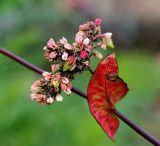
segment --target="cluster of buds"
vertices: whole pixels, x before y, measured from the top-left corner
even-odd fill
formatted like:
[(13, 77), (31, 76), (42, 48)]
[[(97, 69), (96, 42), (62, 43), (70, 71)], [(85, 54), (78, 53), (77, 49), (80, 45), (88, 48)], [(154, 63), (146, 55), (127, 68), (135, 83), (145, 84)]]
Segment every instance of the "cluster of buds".
[(83, 24), (79, 26), (79, 30), (76, 34), (75, 36), (75, 40), (71, 45), (65, 37), (56, 42), (51, 37), (44, 48), (44, 55), (46, 59), (50, 61), (53, 65), (51, 66), (52, 70), (52, 73), (45, 72), (42, 74), (44, 78), (34, 82), (31, 88), (32, 93), (31, 95), (32, 99), (35, 99), (36, 101), (45, 103), (49, 104), (55, 101), (62, 101), (63, 97), (60, 94), (62, 89), (68, 96), (71, 92), (71, 88), (72, 86), (69, 80), (73, 79), (75, 74), (89, 69), (90, 65), (90, 58), (93, 56), (97, 58), (102, 59), (103, 55), (99, 53), (101, 52), (95, 51), (96, 47), (100, 47), (106, 50), (108, 46), (109, 47), (114, 48), (113, 43), (111, 37), (112, 37), (112, 33), (106, 33), (102, 34), (100, 24), (101, 26), (101, 19), (98, 18), (94, 20), (96, 21), (90, 21)]
[(41, 75), (44, 77), (36, 81), (32, 84), (31, 89), (32, 92), (31, 97), (32, 99), (38, 101), (36, 102), (50, 104), (54, 102), (55, 101), (62, 101), (63, 99), (63, 98), (60, 93), (62, 91), (68, 95), (72, 94), (71, 93), (72, 85), (69, 80), (68, 78), (62, 76), (60, 72), (55, 73), (51, 73), (45, 72)]

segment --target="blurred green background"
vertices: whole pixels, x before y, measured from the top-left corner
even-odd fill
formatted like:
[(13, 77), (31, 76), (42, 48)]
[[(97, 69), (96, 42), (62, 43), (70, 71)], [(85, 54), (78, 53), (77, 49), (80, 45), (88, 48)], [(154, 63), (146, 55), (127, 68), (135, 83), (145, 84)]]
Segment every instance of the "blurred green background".
[[(113, 38), (115, 42), (120, 71), (120, 75), (128, 84), (130, 91), (122, 101), (117, 104), (117, 108), (129, 118), (155, 136), (160, 139), (160, 60), (160, 38), (159, 27), (160, 21), (159, 0), (141, 0), (141, 3), (137, 0), (101, 0), (103, 1), (89, 0), (30, 0), (26, 1), (22, 0), (0, 0), (0, 46), (5, 48), (22, 57), (32, 63), (46, 70), (50, 70), (48, 62), (43, 57), (43, 47), (51, 36), (56, 40), (64, 36), (71, 41), (74, 41), (74, 36), (78, 29), (78, 26), (87, 20), (94, 20), (97, 16), (103, 19), (102, 28), (103, 31), (110, 31), (114, 33)], [(68, 97), (65, 97), (64, 102), (52, 104), (51, 106), (43, 106), (31, 101), (29, 96), (31, 83), (40, 77), (39, 75), (0, 54), (0, 145), (3, 146), (57, 146), (111, 146), (148, 146), (152, 145), (149, 143), (122, 122), (116, 135), (116, 142), (112, 142), (104, 133), (90, 114), (86, 100), (74, 94)], [(77, 79), (73, 81), (74, 86), (86, 91), (88, 81), (91, 76), (87, 71), (81, 75), (77, 75)], [(96, 68), (98, 61), (99, 60), (92, 60), (92, 68)], [(107, 54), (107, 52), (102, 53)]]

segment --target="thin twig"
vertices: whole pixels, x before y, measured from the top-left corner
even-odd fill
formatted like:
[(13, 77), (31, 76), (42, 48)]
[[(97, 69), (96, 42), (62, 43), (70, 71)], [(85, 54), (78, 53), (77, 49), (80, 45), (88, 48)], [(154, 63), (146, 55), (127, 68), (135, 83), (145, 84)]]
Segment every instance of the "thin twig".
[[(125, 116), (119, 112), (119, 111), (115, 109), (114, 111), (113, 109), (113, 113), (129, 126), (139, 134), (151, 143), (156, 146), (160, 146), (160, 141), (148, 133), (143, 129), (138, 126), (131, 121)], [(41, 69), (28, 62), (16, 55), (12, 53), (5, 49), (1, 48), (0, 49), (0, 53), (1, 53), (16, 61), (26, 67), (32, 70), (37, 73), (41, 74), (45, 71)], [(87, 94), (74, 87), (74, 88), (71, 90), (75, 93), (86, 99), (87, 99)], [(93, 75), (93, 72), (90, 68), (90, 71)]]
[(113, 113), (118, 117), (129, 126), (133, 129), (143, 137), (154, 145), (156, 146), (160, 146), (160, 141), (151, 135), (143, 129), (134, 123), (121, 113), (117, 110), (115, 110), (117, 109), (113, 110)]

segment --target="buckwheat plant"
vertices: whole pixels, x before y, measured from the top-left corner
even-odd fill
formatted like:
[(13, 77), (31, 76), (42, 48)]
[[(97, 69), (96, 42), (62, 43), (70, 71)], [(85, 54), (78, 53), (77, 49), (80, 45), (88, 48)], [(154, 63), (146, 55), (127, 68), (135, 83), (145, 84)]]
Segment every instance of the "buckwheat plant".
[(51, 37), (44, 48), (43, 47), (44, 53), (44, 57), (52, 64), (51, 67), (51, 72), (43, 72), (42, 76), (44, 77), (34, 82), (31, 87), (31, 98), (36, 101), (40, 103), (50, 104), (54, 102), (55, 101), (62, 101), (63, 99), (61, 92), (62, 91), (68, 95), (70, 95), (72, 87), (71, 80), (75, 78), (75, 74), (80, 73), (83, 71), (91, 69), (90, 68), (90, 59), (91, 57), (95, 57), (101, 59), (103, 57), (101, 53), (96, 50), (97, 47), (105, 50), (109, 47), (113, 48), (114, 46), (111, 38), (113, 34), (109, 32), (105, 33), (101, 33), (101, 19), (98, 18), (94, 20), (96, 21), (90, 21), (79, 26), (79, 30), (76, 34), (75, 36), (75, 40), (72, 44), (68, 42), (68, 40), (64, 37), (63, 37), (58, 41), (56, 41), (52, 38)]
[[(90, 68), (90, 61), (91, 57), (95, 57), (101, 59), (103, 58), (102, 54), (97, 50), (100, 48), (105, 50), (109, 48), (114, 48), (112, 40), (112, 33), (109, 32), (105, 33), (101, 33), (101, 19), (98, 18), (94, 21), (90, 21), (83, 24), (79, 26), (79, 31), (76, 33), (74, 43), (69, 43), (67, 39), (63, 37), (58, 41), (56, 41), (52, 38), (50, 38), (43, 50), (44, 50), (44, 57), (50, 62), (51, 66), (51, 72), (47, 72), (28, 62), (18, 56), (3, 48), (0, 48), (0, 53), (16, 61), (27, 68), (39, 74), (42, 74), (42, 78), (34, 82), (31, 87), (31, 98), (39, 103), (43, 103), (49, 105), (56, 101), (62, 102), (63, 98), (60, 92), (63, 92), (70, 96), (72, 91), (77, 94), (87, 99), (91, 114), (102, 128), (107, 135), (113, 140), (116, 132), (119, 126), (119, 118), (139, 134), (147, 140), (152, 144), (156, 146), (160, 146), (160, 141), (148, 133), (143, 129), (134, 123), (121, 113), (115, 108), (115, 104), (127, 94), (128, 90), (127, 84), (119, 77), (118, 72), (118, 64), (116, 58), (115, 53), (112, 53), (106, 56), (99, 64), (94, 72)], [(88, 87), (87, 94), (84, 92), (72, 87), (71, 80), (73, 80), (76, 74), (86, 70), (88, 70), (91, 72), (92, 76), (89, 82)]]

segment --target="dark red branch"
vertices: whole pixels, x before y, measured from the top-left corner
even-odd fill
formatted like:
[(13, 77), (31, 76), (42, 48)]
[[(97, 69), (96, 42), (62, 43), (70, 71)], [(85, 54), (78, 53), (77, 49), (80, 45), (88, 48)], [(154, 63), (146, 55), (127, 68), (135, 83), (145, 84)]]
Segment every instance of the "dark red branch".
[[(160, 141), (148, 133), (143, 129), (138, 126), (131, 121), (125, 116), (115, 109), (114, 111), (113, 109), (113, 113), (123, 121), (134, 130), (143, 137), (151, 143), (156, 146), (160, 146)], [(21, 58), (14, 54), (6, 50), (7, 49), (0, 48), (0, 53), (4, 54), (4, 55), (9, 57), (14, 60), (26, 67), (30, 69), (39, 74), (41, 74), (45, 71), (41, 69), (36, 66), (35, 66)], [(81, 96), (82, 97), (87, 99), (87, 94), (74, 87), (73, 87), (72, 91), (77, 94)], [(93, 72), (90, 68), (90, 72), (93, 73)]]
[(1, 48), (0, 49), (0, 53), (5, 54), (3, 55), (7, 56), (12, 59), (16, 61), (26, 67), (30, 69), (39, 74), (41, 74), (45, 71), (36, 66), (28, 62), (16, 55), (12, 53), (5, 49)]
[(160, 146), (160, 141), (158, 140), (143, 129), (131, 121), (121, 113), (117, 110), (115, 110), (117, 109), (113, 110), (113, 113), (118, 117), (124, 122), (138, 133), (143, 137), (154, 145), (156, 146)]

